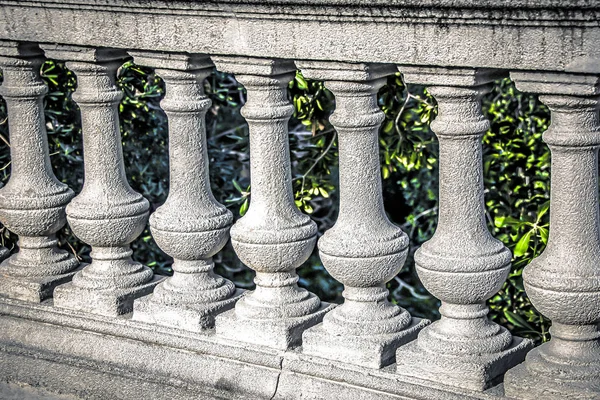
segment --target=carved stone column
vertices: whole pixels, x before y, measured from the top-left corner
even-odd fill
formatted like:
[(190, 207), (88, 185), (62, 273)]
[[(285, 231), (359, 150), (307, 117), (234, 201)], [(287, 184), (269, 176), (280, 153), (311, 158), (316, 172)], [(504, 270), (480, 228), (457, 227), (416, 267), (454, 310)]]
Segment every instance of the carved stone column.
[(19, 236), (19, 251), (0, 264), (0, 294), (13, 298), (29, 301), (38, 302), (52, 296), (55, 287), (70, 280), (79, 263), (71, 254), (58, 248), (55, 233), (66, 224), (65, 207), (74, 195), (73, 191), (57, 180), (53, 173), (48, 152), (48, 142), (43, 110), (43, 97), (48, 90), (40, 78), (40, 67), (44, 60), (43, 53), (37, 45), (2, 42), (0, 46), (0, 64), (4, 73), (4, 82), (0, 89), (0, 93), (7, 102), (11, 159), (11, 177), (6, 186), (0, 190), (0, 221), (10, 230)]
[(250, 134), (250, 165), (252, 190), (250, 206), (245, 216), (235, 223), (231, 230), (232, 243), (237, 254), (242, 261), (256, 272), (256, 289), (246, 294), (236, 305), (235, 309), (217, 316), (216, 329), (218, 335), (225, 337), (281, 349), (286, 349), (300, 344), (302, 332), (321, 321), (324, 314), (332, 306), (321, 302), (317, 296), (298, 287), (296, 269), (308, 259), (315, 245), (317, 229), (316, 224), (298, 210), (294, 203), (291, 175), (288, 134), (288, 121), (293, 112), (293, 107), (288, 100), (287, 85), (294, 75), (295, 67), (291, 61), (229, 57), (212, 57), (219, 70), (235, 74), (237, 80), (245, 86), (248, 95), (247, 102), (241, 110), (248, 123)]
[(476, 390), (482, 390), (497, 383), (508, 368), (520, 363), (533, 343), (511, 335), (509, 331), (487, 319), (488, 309), (485, 302), (500, 289), (510, 270), (511, 252), (499, 241), (492, 237), (486, 226), (485, 215), (481, 136), (489, 129), (489, 122), (482, 113), (480, 98), (491, 89), (491, 81), (499, 76), (495, 71), (489, 70), (401, 67), (406, 82), (425, 85), (438, 102), (438, 115), (431, 126), (439, 141), (439, 213), (437, 229), (431, 240), (423, 244), (414, 256), (419, 277), (426, 288), (441, 301), (441, 319), (421, 331), (416, 341), (397, 350), (398, 373)]
[(242, 292), (236, 289), (233, 283), (215, 274), (212, 256), (222, 249), (229, 238), (229, 231), (233, 218), (231, 212), (218, 203), (211, 192), (205, 126), (205, 115), (211, 104), (210, 99), (204, 94), (203, 81), (212, 73), (213, 65), (209, 57), (196, 55), (140, 52), (133, 55), (137, 64), (156, 68), (156, 73), (164, 79), (167, 93), (160, 104), (168, 116), (169, 130), (170, 183), (169, 195), (165, 203), (154, 212), (150, 218), (151, 231), (159, 247), (174, 258), (173, 269), (174, 275), (157, 286), (152, 295), (134, 301), (134, 319), (168, 325), (195, 331), (214, 327), (214, 316), (233, 307)]
[(600, 237), (598, 197), (598, 150), (600, 146), (600, 76), (551, 73), (512, 73), (511, 76), (520, 90), (541, 95), (540, 99), (551, 111), (551, 125), (542, 137), (551, 150), (551, 181), (550, 232), (546, 250), (525, 268), (523, 275), (526, 292), (537, 310), (552, 319), (551, 340), (528, 353), (525, 362), (507, 373), (505, 380), (505, 392), (513, 398), (562, 400), (600, 399)]
[(305, 77), (326, 81), (327, 88), (336, 96), (336, 109), (330, 120), (339, 135), (339, 185), (340, 201), (338, 218), (334, 227), (327, 231), (319, 241), (319, 251), (323, 264), (331, 275), (345, 285), (344, 303), (325, 316), (323, 323), (306, 331), (303, 336), (303, 353), (379, 369), (394, 362), (396, 348), (416, 338), (417, 332), (430, 322), (413, 317), (405, 310), (388, 302), (386, 283), (399, 273), (406, 259), (409, 239), (401, 229), (390, 222), (384, 212), (380, 168), (378, 132), (384, 116), (377, 103), (377, 92), (385, 83), (386, 77), (397, 72), (393, 66), (373, 64), (356, 64), (313, 62), (297, 62)]
[(133, 299), (148, 294), (158, 282), (149, 268), (132, 260), (129, 244), (142, 233), (148, 217), (149, 202), (129, 187), (125, 174), (118, 116), (118, 106), (122, 94), (115, 85), (116, 73), (127, 55), (119, 50), (58, 46), (46, 46), (45, 50), (49, 57), (67, 61), (67, 65), (77, 76), (78, 86), (73, 98), (80, 107), (83, 134), (85, 179), (82, 191), (71, 202), (66, 209), (68, 221), (75, 235), (84, 242), (92, 246), (91, 263), (73, 277), (73, 281), (55, 290), (54, 301), (55, 306), (111, 316), (132, 312)]

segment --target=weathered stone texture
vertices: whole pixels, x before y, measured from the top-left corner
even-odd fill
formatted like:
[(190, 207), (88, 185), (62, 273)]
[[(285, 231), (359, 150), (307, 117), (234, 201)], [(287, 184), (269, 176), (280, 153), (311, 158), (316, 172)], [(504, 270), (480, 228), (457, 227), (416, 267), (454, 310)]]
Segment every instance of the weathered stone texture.
[(56, 289), (54, 295), (55, 306), (114, 316), (131, 312), (134, 298), (148, 294), (158, 282), (150, 269), (132, 260), (129, 244), (143, 232), (148, 216), (149, 202), (130, 188), (125, 175), (117, 108), (122, 95), (115, 85), (116, 72), (128, 55), (118, 50), (104, 49), (94, 49), (60, 45), (43, 47), (48, 56), (67, 61), (67, 66), (76, 73), (78, 86), (73, 98), (80, 107), (84, 149), (84, 169), (85, 177), (83, 189), (68, 205), (66, 211), (69, 224), (75, 235), (84, 242), (92, 246), (92, 263), (86, 266), (73, 277), (73, 281)]
[(491, 87), (489, 83), (498, 75), (492, 70), (401, 67), (406, 82), (425, 85), (438, 102), (438, 115), (432, 123), (432, 128), (439, 140), (439, 217), (435, 235), (415, 252), (416, 270), (423, 284), (431, 293), (442, 301), (441, 319), (421, 331), (416, 341), (399, 349), (397, 355), (399, 373), (435, 381), (440, 379), (446, 383), (476, 390), (483, 390), (497, 383), (505, 371), (522, 361), (526, 353), (534, 345), (531, 341), (513, 337), (508, 330), (489, 320), (486, 301), (501, 288), (510, 270), (511, 252), (498, 240), (494, 239), (487, 229), (485, 220), (482, 151), (481, 139), (490, 124), (481, 111), (480, 99)]
[(292, 185), (287, 125), (294, 109), (287, 96), (287, 85), (294, 75), (295, 67), (292, 62), (277, 60), (228, 57), (212, 57), (219, 70), (235, 74), (236, 78), (247, 89), (248, 99), (241, 112), (249, 124), (252, 197), (247, 213), (232, 226), (231, 233), (232, 244), (240, 260), (256, 272), (256, 290), (247, 293), (236, 305), (234, 310), (219, 315), (216, 320), (216, 330), (218, 335), (232, 339), (283, 349), (299, 346), (303, 330), (320, 321), (331, 306), (321, 302), (318, 297), (297, 285), (298, 277), (295, 270), (308, 259), (315, 245), (317, 230), (316, 224), (306, 215), (301, 213), (294, 203)]
[(216, 201), (210, 188), (205, 126), (205, 115), (211, 104), (210, 100), (204, 93), (203, 82), (213, 69), (212, 61), (207, 56), (190, 56), (186, 54), (134, 53), (136, 63), (156, 68), (156, 72), (165, 80), (167, 94), (160, 104), (168, 116), (169, 132), (170, 184), (169, 195), (166, 202), (153, 213), (150, 220), (152, 234), (159, 247), (174, 258), (173, 269), (174, 275), (157, 286), (152, 294), (136, 301), (134, 305), (134, 319), (170, 325), (196, 331), (213, 327), (215, 315), (232, 308), (243, 292), (236, 289), (233, 283), (214, 274), (212, 256), (222, 249), (229, 238), (229, 229), (233, 220), (232, 213)]
[(72, 190), (57, 180), (53, 173), (50, 162), (43, 110), (43, 97), (48, 91), (41, 79), (39, 69), (44, 60), (44, 54), (37, 45), (0, 41), (0, 66), (3, 70), (4, 78), (0, 93), (6, 101), (10, 115), (9, 122), (11, 161), (11, 176), (9, 182), (0, 191), (0, 222), (19, 237), (19, 250), (0, 265), (0, 294), (13, 298), (37, 302), (52, 296), (55, 287), (70, 280), (80, 263), (71, 254), (58, 248), (55, 233), (66, 224), (65, 207), (74, 195)]
[(394, 362), (396, 348), (415, 338), (418, 330), (429, 322), (412, 318), (407, 311), (390, 303), (387, 299), (389, 293), (385, 286), (402, 268), (408, 252), (408, 237), (402, 230), (390, 222), (383, 207), (379, 153), (378, 130), (385, 117), (377, 104), (377, 93), (387, 76), (394, 73), (393, 67), (385, 65), (299, 62), (298, 66), (306, 77), (323, 80), (336, 97), (336, 109), (330, 120), (338, 133), (340, 187), (339, 212), (336, 224), (319, 239), (319, 253), (326, 270), (345, 286), (343, 304), (327, 314), (322, 325), (308, 330), (303, 334), (303, 351), (308, 354), (376, 368), (380, 368)]
[(195, 398), (208, 399), (322, 399), (377, 400), (381, 399), (500, 400), (500, 396), (493, 392), (480, 393), (398, 376), (392, 368), (378, 370), (303, 355), (299, 350), (282, 351), (248, 343), (223, 339), (210, 330), (200, 334), (184, 330), (121, 318), (107, 317), (57, 308), (47, 303), (35, 306), (0, 298), (0, 381), (8, 381), (44, 387), (53, 392), (75, 395), (84, 399), (126, 399), (130, 400), (155, 399), (186, 400)]
[[(0, 37), (35, 42), (59, 43), (69, 38), (69, 43), (92, 46), (207, 54), (227, 54), (268, 58), (324, 60), (402, 64), (475, 67), (491, 67), (509, 70), (522, 69), (600, 73), (600, 28), (597, 23), (600, 13), (600, 4), (590, 0), (522, 0), (517, 3), (510, 1), (411, 1), (377, 2), (326, 0), (280, 2), (276, 0), (264, 2), (242, 0), (189, 2), (181, 1), (140, 0), (99, 2), (90, 1), (91, 7), (81, 7), (76, 0), (62, 0), (60, 4), (44, 1), (38, 10), (49, 10), (33, 13), (23, 0), (2, 0), (0, 10)], [(54, 21), (68, 21), (62, 25)]]
[[(5, 77), (0, 92), (8, 105), (12, 171), (10, 180), (0, 191), (0, 222), (19, 236), (19, 250), (9, 257), (7, 248), (0, 250), (0, 382), (21, 383), (87, 399), (400, 399), (446, 400), (483, 399), (600, 399), (600, 235), (598, 199), (598, 150), (600, 146), (600, 2), (587, 0), (399, 0), (242, 0), (200, 1), (0, 0), (0, 66)], [(550, 232), (547, 249), (524, 270), (525, 288), (536, 308), (553, 320), (552, 341), (533, 349), (531, 341), (518, 338), (488, 319), (485, 302), (500, 289), (510, 270), (511, 252), (488, 232), (485, 219), (481, 137), (489, 127), (479, 103), (492, 81), (510, 72), (520, 90), (537, 94), (551, 111), (552, 124), (543, 137), (552, 150)], [(383, 118), (375, 94), (398, 66), (406, 82), (425, 85), (438, 103), (439, 113), (432, 125), (440, 144), (439, 222), (435, 234), (415, 255), (418, 275), (428, 290), (442, 301), (441, 319), (430, 325), (387, 301), (386, 283), (396, 275), (407, 257), (408, 237), (387, 218), (383, 207), (377, 136)], [(325, 268), (345, 286), (344, 303), (336, 308), (298, 286), (296, 270), (312, 254), (318, 235), (316, 224), (294, 205), (287, 126), (293, 111), (286, 88), (297, 67), (309, 78), (324, 80), (337, 99), (331, 122), (339, 136), (340, 210), (337, 222), (317, 243)], [(129, 186), (125, 174), (117, 108), (122, 95), (115, 84), (117, 69), (132, 55), (137, 63), (154, 68), (167, 86), (162, 104), (169, 121), (170, 192), (167, 201), (150, 216), (151, 231), (159, 246), (175, 259), (173, 277), (164, 280), (133, 259), (129, 244), (141, 234), (149, 217), (149, 202)], [(252, 200), (245, 216), (237, 221), (211, 194), (204, 118), (210, 104), (202, 85), (215, 63), (219, 70), (234, 74), (249, 94), (241, 113), (249, 123)], [(61, 60), (77, 75), (78, 87), (73, 97), (81, 109), (85, 173), (84, 189), (77, 196), (52, 175), (41, 101), (47, 90), (38, 74), (45, 57)], [(238, 257), (256, 273), (256, 290), (244, 293), (214, 273), (212, 257), (223, 247), (230, 235)], [(82, 241), (92, 246), (92, 263), (84, 267), (57, 246), (55, 234), (66, 222)], [(0, 397), (14, 394), (14, 386), (0, 385)]]
[(540, 100), (551, 109), (552, 123), (542, 137), (552, 151), (551, 178), (550, 233), (547, 246), (543, 253), (526, 267), (523, 273), (525, 288), (534, 306), (553, 321), (551, 329), (552, 339), (529, 353), (524, 363), (508, 373), (506, 379), (507, 394), (528, 399), (600, 399), (600, 233), (598, 200), (598, 150), (600, 146), (600, 77), (562, 74), (516, 73), (511, 76), (521, 90), (540, 94)]

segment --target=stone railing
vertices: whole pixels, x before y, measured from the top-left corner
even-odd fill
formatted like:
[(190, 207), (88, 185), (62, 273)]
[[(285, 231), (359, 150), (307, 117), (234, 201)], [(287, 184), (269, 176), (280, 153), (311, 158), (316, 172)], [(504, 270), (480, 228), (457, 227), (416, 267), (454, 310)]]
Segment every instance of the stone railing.
[[(369, 0), (291, 0), (243, 1), (0, 0), (0, 64), (5, 78), (0, 93), (7, 102), (12, 161), (10, 181), (0, 191), (0, 222), (19, 236), (19, 249), (0, 265), (0, 375), (9, 391), (19, 384), (40, 387), (47, 399), (51, 392), (89, 399), (150, 399), (225, 398), (268, 399), (600, 399), (600, 242), (598, 202), (598, 174), (600, 71), (600, 3), (593, 0)], [(552, 124), (543, 137), (552, 150), (551, 226), (547, 250), (524, 270), (526, 292), (539, 311), (553, 320), (552, 340), (538, 347), (488, 320), (485, 301), (500, 289), (510, 269), (511, 252), (490, 235), (485, 223), (481, 137), (490, 125), (481, 112), (480, 99), (496, 78), (509, 75), (521, 91), (538, 94), (551, 111)], [(439, 224), (435, 236), (416, 253), (417, 273), (428, 290), (442, 301), (440, 321), (429, 323), (388, 302), (385, 284), (397, 274), (407, 254), (408, 237), (387, 219), (382, 203), (377, 134), (383, 118), (375, 97), (386, 76), (401, 71), (406, 82), (427, 86), (440, 108), (432, 127), (440, 144)], [(296, 68), (309, 78), (323, 80), (336, 97), (336, 109), (330, 120), (339, 134), (340, 209), (338, 221), (317, 243), (324, 267), (345, 286), (344, 303), (336, 308), (297, 286), (296, 268), (308, 258), (317, 242), (317, 226), (293, 204), (287, 125), (293, 109), (285, 90)], [(115, 84), (116, 69), (132, 56), (137, 64), (154, 68), (167, 86), (162, 104), (169, 120), (170, 192), (167, 202), (150, 216), (148, 201), (129, 187), (124, 170), (117, 107), (121, 94)], [(201, 82), (214, 69), (234, 74), (249, 96), (242, 112), (250, 127), (252, 200), (247, 214), (232, 226), (232, 215), (214, 199), (209, 186), (204, 117), (210, 104)], [(73, 97), (80, 108), (84, 147), (85, 184), (78, 196), (54, 177), (49, 159), (42, 100), (47, 90), (38, 73), (45, 58), (61, 60), (77, 75), (78, 87)], [(153, 239), (174, 259), (174, 276), (164, 279), (133, 260), (129, 244), (141, 233), (149, 216)], [(256, 273), (256, 290), (244, 293), (214, 272), (212, 258), (230, 238), (239, 258)], [(77, 237), (92, 247), (92, 262), (85, 266), (57, 247), (55, 234), (67, 221)]]

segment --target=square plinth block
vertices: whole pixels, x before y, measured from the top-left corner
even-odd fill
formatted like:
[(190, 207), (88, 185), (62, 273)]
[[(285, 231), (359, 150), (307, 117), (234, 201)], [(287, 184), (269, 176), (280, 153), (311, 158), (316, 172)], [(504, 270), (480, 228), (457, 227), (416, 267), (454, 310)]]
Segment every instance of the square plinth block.
[[(529, 363), (548, 365), (549, 368), (544, 368), (541, 372), (531, 371), (525, 363), (520, 364), (506, 373), (504, 380), (504, 388), (506, 396), (527, 400), (595, 400), (600, 399), (600, 363), (596, 365), (596, 374), (592, 373), (593, 367), (576, 366), (572, 364), (549, 364), (539, 353), (539, 347), (528, 353), (527, 359)], [(572, 379), (579, 374), (581, 379)], [(540, 347), (547, 345), (543, 343)], [(586, 371), (581, 371), (582, 367)]]
[(493, 354), (484, 354), (472, 356), (459, 356), (429, 352), (420, 347), (417, 340), (399, 348), (396, 354), (396, 369), (397, 373), (430, 381), (441, 382), (445, 384), (477, 391), (482, 391), (500, 383), (503, 374), (509, 369), (522, 362), (526, 354), (533, 346), (533, 341), (514, 336), (511, 346), (507, 349), (501, 352)]
[(153, 294), (134, 300), (132, 320), (134, 320), (168, 326), (194, 332), (199, 332), (206, 329), (210, 329), (214, 327), (216, 315), (232, 309), (245, 292), (237, 288), (233, 296), (225, 300), (208, 304), (192, 304), (170, 305), (163, 304), (158, 301), (153, 301)]
[(275, 319), (259, 319), (253, 320), (239, 317), (234, 309), (221, 314), (216, 317), (215, 326), (217, 335), (224, 338), (260, 345), (282, 350), (286, 350), (300, 345), (302, 340), (302, 333), (307, 329), (321, 322), (325, 314), (333, 309), (336, 306), (322, 301), (320, 308), (313, 313), (303, 317)]
[(72, 272), (64, 274), (52, 276), (36, 277), (15, 277), (8, 275), (0, 274), (0, 295), (9, 298), (31, 302), (39, 303), (44, 300), (52, 297), (56, 287), (71, 281), (76, 272), (84, 267), (80, 267)]
[(430, 320), (423, 320), (419, 318), (413, 318), (411, 325), (402, 331), (393, 334), (361, 336), (343, 335), (333, 335), (326, 331), (321, 324), (309, 329), (304, 332), (302, 340), (302, 350), (304, 354), (361, 366), (378, 369), (394, 363), (397, 348), (415, 339), (419, 331), (429, 324)]
[(76, 286), (71, 282), (56, 288), (54, 292), (54, 305), (57, 307), (113, 317), (129, 313), (133, 311), (133, 303), (135, 299), (150, 294), (156, 285), (166, 278), (159, 276), (154, 276), (152, 280), (147, 283), (131, 288), (123, 289), (101, 290), (95, 290)]

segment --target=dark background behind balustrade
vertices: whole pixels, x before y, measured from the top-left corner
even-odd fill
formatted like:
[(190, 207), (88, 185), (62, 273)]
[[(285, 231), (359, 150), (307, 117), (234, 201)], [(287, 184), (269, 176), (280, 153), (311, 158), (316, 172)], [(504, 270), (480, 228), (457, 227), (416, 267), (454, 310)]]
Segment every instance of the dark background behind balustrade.
[[(524, 293), (521, 275), (523, 267), (543, 250), (548, 236), (549, 152), (540, 137), (549, 124), (549, 112), (535, 97), (517, 92), (512, 83), (507, 79), (496, 83), (494, 90), (484, 98), (484, 109), (493, 126), (484, 138), (484, 164), (488, 226), (514, 253), (513, 270), (502, 290), (490, 300), (491, 317), (517, 334), (541, 341), (548, 339), (549, 321), (536, 312)], [(379, 97), (380, 106), (387, 116), (380, 134), (381, 164), (386, 209), (391, 219), (405, 230), (411, 239), (411, 253), (402, 271), (389, 285), (391, 299), (418, 316), (437, 319), (437, 303), (420, 284), (414, 270), (413, 252), (435, 231), (437, 215), (437, 140), (428, 127), (436, 112), (435, 102), (422, 87), (405, 86), (399, 74), (389, 78)], [(337, 136), (326, 119), (335, 107), (334, 99), (321, 82), (307, 81), (299, 73), (290, 84), (290, 97), (297, 110), (290, 124), (290, 137), (296, 205), (318, 222), (321, 234), (335, 222), (337, 211)], [(164, 84), (151, 70), (128, 63), (120, 70), (118, 84), (125, 93), (120, 108), (124, 155), (129, 180), (133, 188), (143, 194), (155, 209), (165, 201), (169, 186), (167, 121), (159, 103), (164, 94)], [(206, 118), (213, 192), (218, 200), (228, 206), (237, 217), (246, 212), (250, 196), (248, 138), (247, 126), (238, 111), (244, 102), (245, 92), (232, 76), (216, 72), (206, 81), (206, 91), (214, 103)], [(45, 100), (46, 119), (52, 163), (57, 177), (78, 192), (83, 184), (83, 166), (79, 111), (70, 96), (76, 86), (76, 77), (61, 64), (49, 61), (42, 66), (42, 77), (50, 88)], [(301, 285), (316, 293), (324, 300), (339, 301), (343, 287), (328, 275), (322, 266), (316, 253), (299, 271)], [(147, 229), (133, 245), (135, 258), (162, 274), (170, 274), (171, 259), (158, 249)], [(239, 287), (252, 288), (252, 272), (240, 263), (229, 244), (216, 258), (218, 272), (234, 281)], [(5, 103), (0, 101), (0, 177), (4, 183), (10, 178), (9, 138)], [(66, 227), (59, 234), (61, 246), (74, 252), (82, 260), (88, 260), (89, 247), (81, 244)], [(1, 237), (5, 246), (15, 251), (15, 236), (3, 228)]]

